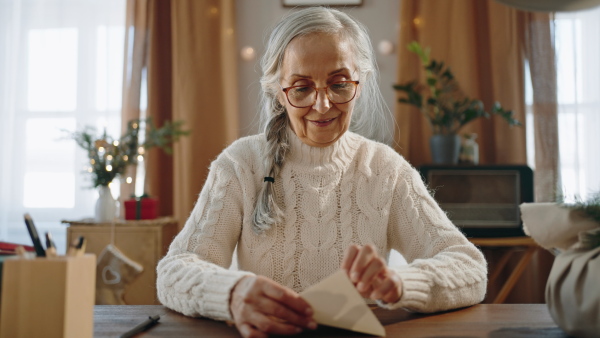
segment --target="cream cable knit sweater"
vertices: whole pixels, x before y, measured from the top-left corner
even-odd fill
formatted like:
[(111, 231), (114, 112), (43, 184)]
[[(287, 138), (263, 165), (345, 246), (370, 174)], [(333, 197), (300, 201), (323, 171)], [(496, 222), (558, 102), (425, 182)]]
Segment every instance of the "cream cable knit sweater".
[[(265, 171), (261, 157), (266, 144), (264, 134), (242, 138), (224, 150), (212, 164), (206, 183), (185, 226), (171, 244), (168, 254), (159, 262), (157, 284), (158, 298), (165, 306), (189, 316), (203, 316), (219, 320), (230, 320), (229, 299), (232, 288), (241, 277), (252, 273), (266, 276), (298, 292), (323, 279), (339, 268), (345, 250), (351, 243), (372, 244), (387, 257), (391, 249), (397, 249), (410, 264), (395, 269), (403, 281), (403, 296), (397, 304), (378, 304), (389, 309), (401, 307), (420, 312), (432, 312), (471, 305), (483, 301), (487, 282), (486, 261), (478, 249), (471, 244), (451, 222), (430, 195), (417, 172), (397, 153), (389, 147), (347, 131), (334, 145), (324, 148), (306, 146), (292, 133), (290, 151), (275, 185), (276, 196), (285, 214), (285, 220), (262, 235), (255, 234), (252, 229), (252, 218), (256, 197), (262, 184)], [(236, 244), (239, 271), (228, 270)]]

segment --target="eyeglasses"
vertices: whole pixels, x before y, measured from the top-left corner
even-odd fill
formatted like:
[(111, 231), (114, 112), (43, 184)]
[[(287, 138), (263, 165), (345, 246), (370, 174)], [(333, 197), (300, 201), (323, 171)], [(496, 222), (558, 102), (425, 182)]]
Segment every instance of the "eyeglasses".
[(343, 104), (351, 101), (355, 97), (359, 81), (337, 81), (339, 82), (334, 82), (323, 88), (319, 88), (307, 85), (293, 86), (282, 89), (285, 94), (290, 105), (297, 108), (303, 108), (312, 106), (316, 103), (319, 89), (326, 89), (327, 98), (333, 103), (338, 104)]

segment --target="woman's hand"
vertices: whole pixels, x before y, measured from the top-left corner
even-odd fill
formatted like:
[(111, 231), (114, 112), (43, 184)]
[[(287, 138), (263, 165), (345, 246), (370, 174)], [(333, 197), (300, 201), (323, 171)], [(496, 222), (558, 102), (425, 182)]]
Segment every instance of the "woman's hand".
[(380, 300), (386, 303), (397, 303), (402, 295), (402, 282), (398, 275), (387, 267), (385, 260), (379, 256), (374, 246), (370, 245), (361, 246), (353, 244), (346, 250), (341, 267), (344, 270), (359, 292), (365, 298), (369, 298), (375, 300)]
[(243, 337), (266, 337), (270, 334), (284, 335), (297, 334), (305, 328), (314, 329), (318, 326), (312, 318), (313, 312), (309, 304), (296, 293), (270, 279), (260, 276), (245, 276), (233, 287), (230, 303), (230, 309), (236, 326)]

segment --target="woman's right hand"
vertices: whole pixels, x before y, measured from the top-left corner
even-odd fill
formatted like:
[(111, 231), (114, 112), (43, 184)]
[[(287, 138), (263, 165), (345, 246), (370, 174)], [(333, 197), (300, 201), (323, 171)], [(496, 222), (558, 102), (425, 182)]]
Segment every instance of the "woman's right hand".
[(230, 302), (230, 309), (236, 326), (243, 337), (266, 337), (270, 334), (287, 335), (300, 333), (304, 328), (315, 329), (317, 325), (312, 318), (313, 312), (309, 304), (295, 292), (283, 286), (268, 278), (261, 276), (246, 276), (237, 282), (232, 291)]

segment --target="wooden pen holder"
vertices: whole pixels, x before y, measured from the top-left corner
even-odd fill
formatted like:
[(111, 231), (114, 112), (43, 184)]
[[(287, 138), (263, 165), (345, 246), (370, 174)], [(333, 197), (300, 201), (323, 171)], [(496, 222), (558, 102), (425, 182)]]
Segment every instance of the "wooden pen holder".
[(86, 254), (78, 257), (72, 256), (62, 256), (51, 258), (35, 258), (31, 259), (21, 258), (8, 259), (4, 262), (2, 283), (2, 300), (0, 316), (0, 338), (27, 337), (69, 337), (78, 338), (93, 337), (93, 314), (94, 310), (96, 259), (94, 254)]

